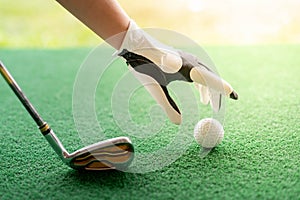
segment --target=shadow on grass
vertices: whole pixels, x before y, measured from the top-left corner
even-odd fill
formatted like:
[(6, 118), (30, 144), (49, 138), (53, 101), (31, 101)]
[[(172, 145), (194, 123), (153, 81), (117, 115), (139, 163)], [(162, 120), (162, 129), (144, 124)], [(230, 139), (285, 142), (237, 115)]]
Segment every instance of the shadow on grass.
[(85, 198), (92, 199), (117, 199), (121, 197), (123, 198), (144, 199), (172, 199), (172, 196), (181, 195), (185, 195), (178, 188), (178, 183), (183, 187), (189, 188), (191, 183), (201, 187), (202, 182), (209, 179), (214, 183), (219, 183), (220, 180), (216, 174), (223, 169), (224, 158), (220, 152), (221, 148), (213, 149), (208, 156), (203, 159), (199, 156), (200, 150), (199, 146), (193, 145), (186, 153), (173, 163), (159, 170), (142, 174), (140, 173), (131, 173), (113, 170), (111, 171), (77, 171), (66, 167), (65, 170), (60, 171), (54, 175), (51, 175), (52, 181), (51, 191), (60, 192), (59, 195), (63, 194), (64, 198), (85, 196)]
[(69, 180), (70, 182), (85, 185), (85, 184), (90, 185), (99, 185), (110, 188), (127, 188), (131, 186), (132, 185), (139, 185), (139, 184), (147, 182), (147, 177), (151, 176), (155, 176), (156, 171), (151, 173), (145, 174), (138, 174), (119, 171), (115, 170), (107, 171), (76, 171), (72, 170), (65, 174), (65, 178)]
[[(131, 173), (114, 170), (106, 171), (81, 171), (71, 170), (65, 174), (65, 178), (70, 179), (70, 181), (80, 183), (87, 183), (95, 185), (112, 185), (115, 187), (122, 187), (125, 185), (137, 185), (141, 184), (150, 183), (154, 180), (164, 179), (164, 176), (174, 176), (174, 170), (183, 173), (199, 169), (200, 166), (204, 166), (203, 171), (205, 171), (205, 165), (209, 165), (215, 160), (214, 157), (218, 156), (218, 149), (212, 149), (208, 155), (204, 158), (200, 158), (200, 150), (197, 146), (196, 148), (190, 149), (187, 154), (183, 156), (170, 165), (163, 168), (163, 169), (152, 172), (142, 174), (138, 173)], [(188, 166), (189, 170), (186, 170)]]

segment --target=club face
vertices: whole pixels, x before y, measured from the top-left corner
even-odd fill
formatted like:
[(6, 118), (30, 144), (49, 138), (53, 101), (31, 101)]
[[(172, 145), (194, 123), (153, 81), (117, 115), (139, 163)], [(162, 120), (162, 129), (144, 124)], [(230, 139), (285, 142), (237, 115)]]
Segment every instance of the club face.
[(128, 137), (119, 137), (100, 142), (83, 148), (71, 154), (70, 153), (69, 161), (68, 165), (73, 168), (79, 170), (125, 170), (131, 163), (133, 159), (134, 155), (134, 149), (132, 144)]

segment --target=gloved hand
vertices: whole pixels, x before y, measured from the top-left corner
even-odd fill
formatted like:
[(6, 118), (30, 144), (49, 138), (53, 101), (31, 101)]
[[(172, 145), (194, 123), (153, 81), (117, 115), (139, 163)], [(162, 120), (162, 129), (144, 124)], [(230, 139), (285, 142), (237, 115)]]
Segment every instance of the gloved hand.
[(190, 82), (194, 82), (200, 93), (200, 99), (202, 103), (206, 104), (210, 103), (215, 112), (219, 111), (221, 104), (221, 95), (224, 95), (236, 100), (238, 96), (229, 83), (222, 79), (209, 68), (200, 62), (198, 58), (191, 54), (178, 50), (174, 49), (159, 42), (143, 31), (132, 21), (131, 22), (122, 44), (118, 52), (118, 55), (126, 59), (128, 65), (133, 69), (132, 71), (135, 76), (144, 86), (156, 101), (160, 105), (161, 105), (171, 121), (176, 124), (181, 124), (181, 114), (179, 108), (169, 94), (167, 87), (168, 84), (173, 81), (180, 80)]

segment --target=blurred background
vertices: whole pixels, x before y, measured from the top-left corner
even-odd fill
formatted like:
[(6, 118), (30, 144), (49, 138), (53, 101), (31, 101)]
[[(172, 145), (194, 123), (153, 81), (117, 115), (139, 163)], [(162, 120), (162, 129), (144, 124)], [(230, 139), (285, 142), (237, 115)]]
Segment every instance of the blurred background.
[[(119, 0), (120, 3), (130, 16), (143, 28), (159, 28), (170, 29), (182, 33), (194, 40), (203, 45), (243, 45), (266, 44), (300, 44), (300, 0), (225, 0), (221, 1), (217, 0), (144, 0), (140, 1), (126, 0)], [(19, 0), (0, 0), (0, 47), (11, 48), (57, 48), (89, 46), (96, 46), (101, 40), (58, 4), (54, 1), (36, 0), (29, 1)]]

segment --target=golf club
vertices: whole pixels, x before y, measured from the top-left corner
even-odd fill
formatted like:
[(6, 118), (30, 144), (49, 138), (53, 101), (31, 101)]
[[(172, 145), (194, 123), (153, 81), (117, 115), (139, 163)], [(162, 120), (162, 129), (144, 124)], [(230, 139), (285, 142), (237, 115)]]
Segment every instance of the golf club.
[(133, 160), (134, 154), (134, 148), (129, 138), (125, 137), (118, 137), (99, 142), (85, 147), (78, 150), (72, 153), (68, 153), (62, 144), (48, 124), (43, 120), (33, 106), (29, 101), (16, 82), (5, 67), (4, 65), (0, 60), (0, 72), (6, 81), (38, 126), (40, 131), (44, 136), (50, 145), (65, 164), (74, 169), (79, 170), (113, 170), (111, 169), (123, 170), (127, 168)]

